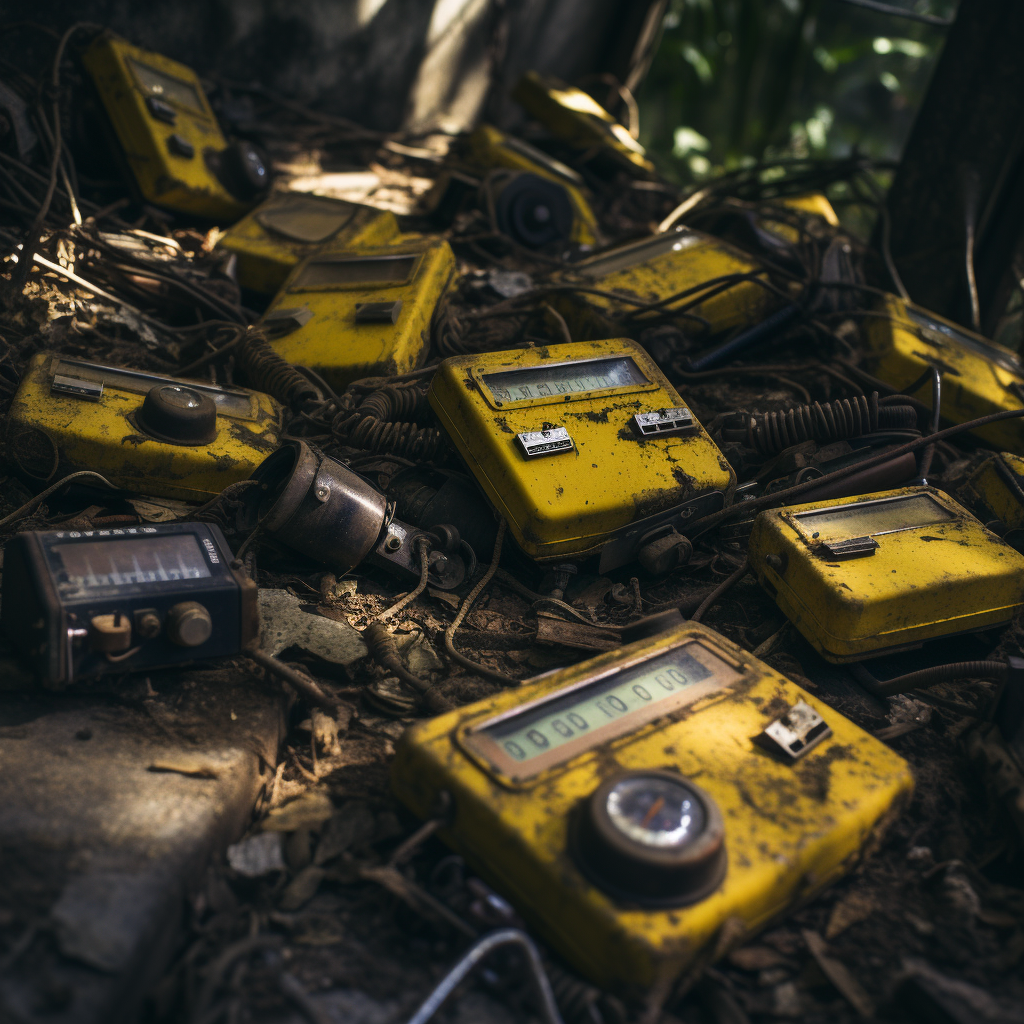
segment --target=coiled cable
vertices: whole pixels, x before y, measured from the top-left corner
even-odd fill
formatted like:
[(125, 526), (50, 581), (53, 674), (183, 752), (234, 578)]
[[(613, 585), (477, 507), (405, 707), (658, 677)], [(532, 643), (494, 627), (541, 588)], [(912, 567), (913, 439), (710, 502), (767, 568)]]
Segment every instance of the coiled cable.
[(444, 451), (445, 437), (437, 428), (420, 426), (411, 420), (427, 413), (426, 393), (415, 384), (386, 386), (374, 391), (356, 404), (357, 397), (350, 391), (340, 398), (338, 411), (331, 424), (331, 432), (339, 443), (349, 447), (421, 461), (433, 461)]
[(263, 332), (251, 327), (237, 346), (236, 359), (252, 387), (269, 395), (291, 408), (296, 409), (321, 401), (322, 397), (315, 385), (295, 367), (271, 348)]
[(880, 401), (877, 391), (867, 395), (859, 395), (826, 403), (816, 402), (767, 413), (738, 413), (722, 429), (725, 440), (738, 441), (766, 457), (805, 441), (828, 442), (863, 436), (881, 429), (904, 429), (917, 427), (917, 413), (913, 406), (899, 400), (899, 395)]

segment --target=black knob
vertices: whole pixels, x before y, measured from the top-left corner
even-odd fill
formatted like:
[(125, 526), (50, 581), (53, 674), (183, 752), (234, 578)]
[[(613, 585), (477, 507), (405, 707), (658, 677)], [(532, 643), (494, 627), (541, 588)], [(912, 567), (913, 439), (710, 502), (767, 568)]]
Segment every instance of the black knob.
[(211, 636), (213, 627), (211, 615), (205, 606), (195, 601), (179, 602), (170, 608), (167, 614), (166, 625), (167, 636), (174, 644), (184, 647), (197, 647), (205, 643)]
[(210, 396), (186, 385), (164, 384), (152, 388), (147, 394), (137, 418), (138, 426), (146, 433), (160, 440), (179, 445), (195, 446), (211, 443), (217, 435), (217, 418), (216, 405)]
[(564, 187), (557, 183), (530, 173), (523, 173), (513, 176), (497, 195), (495, 211), (499, 229), (522, 245), (531, 248), (539, 248), (550, 243), (568, 241), (572, 232), (574, 213), (571, 201)]
[(727, 870), (723, 818), (713, 799), (692, 781), (672, 771), (652, 769), (624, 772), (607, 779), (581, 807), (574, 828), (574, 856), (585, 876), (616, 900), (652, 907), (682, 906), (704, 899), (720, 886)]

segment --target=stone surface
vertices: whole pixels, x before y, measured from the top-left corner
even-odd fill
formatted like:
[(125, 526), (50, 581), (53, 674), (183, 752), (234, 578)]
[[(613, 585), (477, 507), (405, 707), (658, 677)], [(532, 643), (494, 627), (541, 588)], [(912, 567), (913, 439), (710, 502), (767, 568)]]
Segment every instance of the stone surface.
[(281, 691), (253, 677), (245, 668), (228, 667), (159, 674), (56, 694), (38, 690), (0, 692), (0, 860), (5, 878), (0, 890), (0, 922), (10, 967), (0, 977), (0, 1021), (58, 1024), (108, 1024), (133, 1018), (147, 989), (165, 967), (184, 919), (187, 897), (196, 889), (207, 863), (245, 830), (261, 792), (271, 782), (284, 721)]

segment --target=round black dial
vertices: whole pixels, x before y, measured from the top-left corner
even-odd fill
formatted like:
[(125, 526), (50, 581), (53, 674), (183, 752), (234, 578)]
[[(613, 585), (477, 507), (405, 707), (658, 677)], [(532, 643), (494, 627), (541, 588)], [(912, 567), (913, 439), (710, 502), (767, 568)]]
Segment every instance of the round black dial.
[(680, 906), (705, 898), (719, 886), (726, 872), (723, 817), (711, 797), (691, 781), (672, 771), (652, 769), (622, 773), (605, 781), (581, 806), (573, 831), (573, 855), (585, 875), (617, 901), (645, 906)]
[(196, 389), (183, 384), (163, 384), (152, 388), (147, 394), (137, 416), (138, 426), (146, 433), (160, 440), (181, 445), (203, 445), (213, 441), (217, 433), (217, 416), (215, 403), (211, 397)]

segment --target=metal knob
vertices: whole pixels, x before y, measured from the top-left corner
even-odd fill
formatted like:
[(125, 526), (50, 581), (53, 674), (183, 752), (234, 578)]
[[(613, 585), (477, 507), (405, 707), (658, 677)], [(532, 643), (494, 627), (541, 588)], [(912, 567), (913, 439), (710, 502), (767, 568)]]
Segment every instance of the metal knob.
[(211, 636), (213, 627), (212, 619), (207, 608), (198, 602), (190, 601), (179, 603), (171, 607), (167, 613), (166, 626), (167, 635), (171, 642), (183, 647), (197, 647), (206, 642)]

